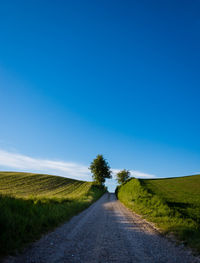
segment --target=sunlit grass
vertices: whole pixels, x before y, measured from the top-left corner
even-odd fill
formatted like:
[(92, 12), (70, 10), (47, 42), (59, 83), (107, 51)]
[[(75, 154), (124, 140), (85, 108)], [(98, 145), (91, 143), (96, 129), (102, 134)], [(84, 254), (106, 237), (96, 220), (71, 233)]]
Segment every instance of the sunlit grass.
[(200, 253), (200, 174), (195, 176), (191, 176), (178, 178), (158, 179), (132, 179), (118, 189), (118, 197), (126, 206), (139, 213), (149, 220), (153, 222), (166, 233), (172, 232), (181, 240), (192, 247), (197, 249)]
[(7, 172), (0, 172), (0, 254), (4, 255), (22, 247), (26, 244), (40, 237), (42, 233), (44, 233), (62, 223), (89, 206), (93, 202), (97, 200), (105, 191), (105, 189), (95, 186), (90, 182), (81, 181), (55, 176), (38, 174)]

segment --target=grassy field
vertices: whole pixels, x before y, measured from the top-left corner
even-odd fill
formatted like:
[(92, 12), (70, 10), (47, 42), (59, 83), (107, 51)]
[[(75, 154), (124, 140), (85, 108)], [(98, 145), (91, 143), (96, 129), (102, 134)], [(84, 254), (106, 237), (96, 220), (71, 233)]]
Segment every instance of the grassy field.
[(158, 179), (132, 179), (117, 189), (117, 193), (119, 200), (123, 202), (126, 206), (143, 215), (143, 217), (153, 222), (165, 232), (163, 233), (172, 233), (179, 239), (193, 248), (200, 252), (200, 175), (193, 176), (189, 176), (176, 178)]
[(93, 202), (97, 200), (105, 191), (105, 189), (95, 186), (90, 182), (81, 181), (55, 176), (43, 174), (20, 173), (14, 172), (0, 172), (0, 256), (5, 255), (23, 247), (26, 244), (39, 238), (41, 234), (47, 232), (66, 220), (70, 219), (74, 215), (86, 208)]

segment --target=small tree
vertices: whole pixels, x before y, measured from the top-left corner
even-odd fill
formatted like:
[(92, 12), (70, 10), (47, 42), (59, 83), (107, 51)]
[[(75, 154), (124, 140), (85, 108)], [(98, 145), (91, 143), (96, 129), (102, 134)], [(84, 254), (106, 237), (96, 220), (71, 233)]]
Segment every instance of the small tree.
[(130, 177), (130, 171), (129, 171), (125, 169), (121, 171), (116, 174), (116, 177), (119, 184), (121, 184), (128, 180)]
[(93, 175), (92, 174), (93, 179), (97, 184), (104, 185), (106, 177), (107, 178), (112, 178), (110, 167), (108, 163), (103, 157), (103, 155), (97, 155), (97, 156), (92, 162), (89, 168), (91, 171)]

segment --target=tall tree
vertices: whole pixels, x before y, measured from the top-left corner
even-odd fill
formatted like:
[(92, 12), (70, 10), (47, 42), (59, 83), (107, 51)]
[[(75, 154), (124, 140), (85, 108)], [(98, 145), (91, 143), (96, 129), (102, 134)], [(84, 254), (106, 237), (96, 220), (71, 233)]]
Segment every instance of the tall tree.
[(110, 167), (108, 163), (104, 158), (103, 155), (97, 155), (97, 156), (92, 162), (89, 168), (91, 170), (93, 179), (95, 183), (102, 185), (104, 185), (106, 177), (107, 178), (112, 178)]
[(121, 171), (116, 174), (116, 177), (119, 184), (121, 184), (128, 180), (130, 177), (130, 171), (129, 171), (125, 169)]

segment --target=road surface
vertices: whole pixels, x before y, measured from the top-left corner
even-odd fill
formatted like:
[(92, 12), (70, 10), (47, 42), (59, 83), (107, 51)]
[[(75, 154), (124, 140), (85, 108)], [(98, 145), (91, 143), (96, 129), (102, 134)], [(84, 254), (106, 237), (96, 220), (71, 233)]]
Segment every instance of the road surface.
[(77, 216), (73, 217), (70, 221), (59, 227), (52, 232), (44, 236), (38, 241), (33, 244), (22, 254), (15, 257), (10, 257), (6, 259), (5, 263), (113, 263), (169, 263), (195, 263), (200, 261), (191, 255), (190, 251), (176, 245), (160, 235), (152, 225), (148, 223), (139, 216), (131, 212), (120, 203), (116, 198), (114, 194), (107, 193), (95, 203)]

